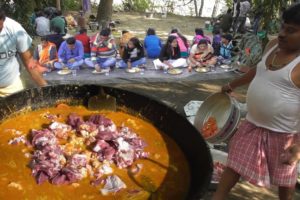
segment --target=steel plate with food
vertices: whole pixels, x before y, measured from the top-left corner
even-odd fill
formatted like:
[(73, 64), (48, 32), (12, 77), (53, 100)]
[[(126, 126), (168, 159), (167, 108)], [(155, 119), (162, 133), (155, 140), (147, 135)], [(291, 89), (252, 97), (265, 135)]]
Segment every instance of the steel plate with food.
[(141, 69), (137, 67), (133, 68), (127, 69), (125, 71), (128, 73), (137, 73), (141, 71)]
[(225, 69), (232, 69), (232, 67), (233, 66), (224, 64), (219, 66), (222, 68)]
[(178, 75), (183, 73), (183, 69), (177, 68), (170, 68), (172, 69), (168, 69), (167, 73), (168, 71), (168, 74), (174, 75)]
[[(101, 86), (78, 86), (61, 85), (48, 87), (41, 89), (32, 89), (15, 94), (0, 101), (0, 144), (2, 165), (0, 165), (0, 199), (113, 199), (147, 199), (157, 197), (161, 199), (188, 199), (201, 196), (205, 191), (210, 180), (212, 169), (209, 151), (204, 141), (193, 127), (182, 117), (162, 104), (154, 102), (145, 97), (126, 91), (109, 88), (104, 88), (106, 92), (117, 97), (118, 111), (101, 110), (97, 111), (88, 110), (84, 102), (99, 92)], [(184, 141), (181, 127), (191, 135), (192, 140)], [(181, 126), (173, 125), (174, 121), (181, 122)], [(138, 106), (134, 103), (133, 98), (138, 102), (142, 102)], [(199, 157), (194, 155), (195, 151), (199, 153)], [(196, 145), (199, 149), (193, 149)]]
[(71, 73), (72, 71), (68, 69), (61, 69), (63, 70), (59, 70), (57, 73), (57, 74), (62, 75), (67, 75)]
[(206, 73), (210, 71), (208, 67), (196, 67), (195, 70), (196, 72), (201, 73)]
[(101, 71), (93, 70), (92, 73), (95, 74), (104, 74), (109, 72), (111, 70), (109, 69), (101, 69)]

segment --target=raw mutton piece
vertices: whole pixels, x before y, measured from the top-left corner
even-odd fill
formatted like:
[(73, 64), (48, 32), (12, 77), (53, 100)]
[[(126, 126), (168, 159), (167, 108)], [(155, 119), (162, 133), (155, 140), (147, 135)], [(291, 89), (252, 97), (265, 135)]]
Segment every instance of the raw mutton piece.
[[(32, 170), (32, 174), (35, 178), (38, 184), (48, 181), (53, 184), (58, 185), (75, 183), (88, 176), (92, 179), (91, 184), (95, 186), (105, 180), (105, 187), (100, 191), (104, 194), (118, 191), (126, 186), (119, 177), (113, 175), (109, 176), (105, 179), (103, 176), (114, 172), (110, 165), (113, 163), (120, 168), (125, 168), (130, 167), (136, 159), (148, 157), (148, 153), (143, 151), (146, 144), (140, 137), (129, 128), (124, 126), (117, 128), (113, 121), (101, 115), (93, 115), (86, 121), (76, 114), (68, 115), (67, 124), (59, 122), (53, 121), (47, 129), (37, 130), (32, 130), (30, 143), (34, 150), (33, 154), (31, 158), (30, 166)], [(16, 139), (10, 142), (15, 144)]]

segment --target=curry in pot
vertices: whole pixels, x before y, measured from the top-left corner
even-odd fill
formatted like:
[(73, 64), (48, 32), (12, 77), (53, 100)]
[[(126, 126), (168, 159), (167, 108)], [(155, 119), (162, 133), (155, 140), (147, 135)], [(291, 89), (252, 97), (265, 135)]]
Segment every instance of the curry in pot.
[(61, 105), (54, 108), (47, 108), (22, 114), (8, 119), (0, 125), (0, 148), (1, 154), (0, 177), (0, 199), (26, 199), (30, 200), (79, 199), (154, 199), (185, 199), (189, 186), (189, 170), (187, 162), (179, 147), (172, 139), (158, 130), (147, 121), (124, 112), (92, 112), (81, 106), (73, 106)]

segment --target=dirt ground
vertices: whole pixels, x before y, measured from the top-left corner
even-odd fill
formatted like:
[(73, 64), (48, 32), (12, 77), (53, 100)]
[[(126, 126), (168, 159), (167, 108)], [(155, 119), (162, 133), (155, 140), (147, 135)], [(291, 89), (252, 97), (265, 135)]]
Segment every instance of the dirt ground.
[[(113, 35), (118, 39), (121, 35), (122, 30), (128, 30), (130, 31), (141, 40), (146, 36), (146, 30), (149, 28), (153, 28), (156, 30), (156, 34), (164, 40), (166, 39), (168, 35), (172, 28), (178, 28), (182, 34), (183, 34), (190, 40), (192, 40), (194, 33), (194, 29), (197, 27), (204, 28), (204, 24), (205, 20), (200, 18), (192, 17), (183, 17), (175, 15), (169, 14), (167, 18), (162, 18), (157, 14), (154, 15), (153, 18), (146, 18), (145, 14), (139, 13), (135, 13), (117, 12), (113, 14), (112, 20), (120, 22), (120, 24), (116, 24), (116, 28), (113, 32)], [(93, 32), (89, 29), (87, 34), (92, 35), (97, 32)], [(71, 29), (68, 33), (73, 34), (75, 33), (75, 29)], [(210, 33), (205, 30), (206, 33), (211, 34)], [(88, 16), (85, 17), (88, 19)]]
[[(130, 30), (137, 36), (141, 39), (144, 39), (146, 30), (150, 27), (155, 28), (157, 33), (162, 39), (166, 39), (168, 34), (172, 27), (177, 27), (190, 41), (194, 34), (194, 30), (196, 27), (200, 27), (204, 28), (204, 19), (201, 19), (193, 17), (182, 17), (178, 16), (170, 15), (165, 19), (163, 19), (158, 16), (154, 16), (154, 18), (147, 18), (142, 14), (134, 13), (136, 14), (122, 13), (114, 13), (113, 20), (118, 20), (121, 22), (116, 27), (116, 31), (112, 32), (116, 38), (120, 37), (121, 31), (124, 30)], [(278, 199), (277, 196), (276, 187), (269, 190), (262, 188), (256, 187), (248, 183), (244, 182), (239, 182), (233, 189), (228, 199), (233, 200), (267, 200)], [(230, 80), (226, 79), (227, 80), (221, 80), (199, 83), (188, 83), (194, 91), (201, 90), (204, 88), (212, 88), (211, 92), (219, 90), (221, 86), (228, 82)], [(31, 81), (30, 82), (28, 76), (25, 71), (22, 75), (23, 79), (26, 83), (27, 87), (32, 87), (33, 85)], [(244, 100), (245, 95), (247, 87), (246, 87), (238, 91), (238, 97), (242, 100)], [(157, 90), (161, 89), (164, 84), (160, 83), (156, 84), (152, 83), (151, 86), (153, 90)], [(206, 200), (211, 199), (212, 192), (209, 192), (204, 199)], [(298, 191), (294, 199), (300, 199), (300, 192)], [(96, 32), (91, 32), (90, 29), (88, 35), (92, 35)], [(69, 33), (74, 34), (74, 30), (71, 29)], [(207, 30), (206, 33), (211, 34)], [(166, 93), (165, 96), (169, 96)], [(174, 87), (174, 83), (172, 87)]]
[(194, 34), (194, 29), (197, 27), (204, 28), (204, 19), (193, 17), (183, 17), (169, 14), (167, 18), (162, 18), (156, 15), (152, 18), (146, 18), (145, 15), (136, 13), (135, 14), (121, 13), (115, 13), (113, 16), (113, 20), (118, 20), (122, 23), (119, 25), (117, 25), (117, 30), (122, 31), (123, 29), (132, 31), (133, 33), (141, 39), (145, 37), (147, 28), (155, 28), (156, 34), (162, 38), (162, 39), (166, 39), (168, 35), (172, 28), (178, 28), (182, 34), (186, 36), (187, 38), (191, 40)]

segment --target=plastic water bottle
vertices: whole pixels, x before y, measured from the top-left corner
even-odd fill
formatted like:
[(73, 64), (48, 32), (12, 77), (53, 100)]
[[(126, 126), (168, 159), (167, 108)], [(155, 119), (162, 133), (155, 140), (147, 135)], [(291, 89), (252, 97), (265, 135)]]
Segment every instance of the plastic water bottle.
[(140, 68), (140, 75), (144, 75), (144, 69), (142, 68)]
[(216, 66), (214, 65), (210, 65), (210, 70), (211, 72), (215, 72), (216, 70)]
[(72, 76), (75, 77), (77, 76), (77, 71), (78, 70), (74, 69), (72, 71)]
[(164, 73), (167, 74), (168, 68), (164, 67), (163, 70)]

